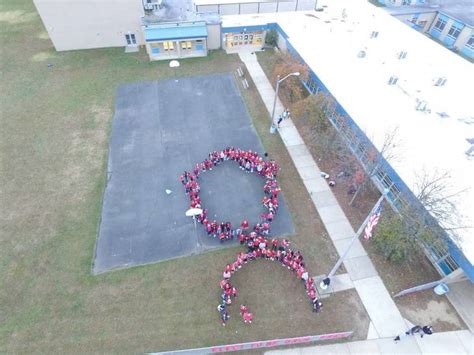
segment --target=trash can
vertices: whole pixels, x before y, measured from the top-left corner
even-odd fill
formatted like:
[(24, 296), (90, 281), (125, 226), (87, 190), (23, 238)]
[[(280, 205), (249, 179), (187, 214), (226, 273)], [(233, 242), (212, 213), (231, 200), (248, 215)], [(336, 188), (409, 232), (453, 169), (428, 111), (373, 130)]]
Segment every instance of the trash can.
[(277, 125), (276, 123), (272, 123), (271, 127), (270, 128), (270, 132), (271, 134), (275, 134), (277, 130)]
[(434, 292), (438, 295), (443, 295), (450, 291), (447, 285), (443, 283), (440, 283), (434, 288)]

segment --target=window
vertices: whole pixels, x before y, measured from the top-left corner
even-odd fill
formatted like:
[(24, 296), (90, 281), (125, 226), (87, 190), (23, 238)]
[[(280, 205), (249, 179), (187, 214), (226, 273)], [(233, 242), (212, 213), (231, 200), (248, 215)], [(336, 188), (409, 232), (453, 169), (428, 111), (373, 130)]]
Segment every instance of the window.
[(446, 24), (446, 21), (440, 18), (439, 17), (435, 25), (435, 29), (441, 32), (445, 28)]
[(163, 44), (164, 50), (167, 51), (173, 51), (174, 49), (174, 43), (171, 41), (164, 41)]
[(371, 37), (369, 38), (377, 38), (379, 33), (378, 31), (374, 31), (371, 33)]
[(135, 45), (136, 43), (136, 39), (135, 34), (130, 33), (125, 35), (126, 39), (127, 45)]
[(474, 50), (474, 35), (471, 35), (471, 36), (466, 44), (466, 48), (467, 47), (472, 50)]
[(395, 85), (397, 83), (398, 79), (398, 77), (394, 76), (390, 77), (390, 78), (388, 82), (389, 85)]
[(454, 25), (449, 29), (448, 36), (454, 39), (456, 39), (459, 35), (462, 29), (458, 27), (455, 26), (457, 25)]
[(317, 89), (319, 89), (315, 81), (311, 78), (309, 78), (306, 83), (306, 84), (308, 91), (310, 91), (311, 94), (316, 94), (319, 90)]

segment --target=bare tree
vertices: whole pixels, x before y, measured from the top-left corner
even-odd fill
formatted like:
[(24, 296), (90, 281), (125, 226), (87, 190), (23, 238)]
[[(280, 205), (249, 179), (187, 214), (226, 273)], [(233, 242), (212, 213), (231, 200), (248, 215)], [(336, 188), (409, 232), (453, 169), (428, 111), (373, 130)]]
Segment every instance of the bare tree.
[(425, 209), (438, 223), (445, 231), (451, 231), (451, 236), (456, 237), (456, 229), (469, 228), (469, 226), (464, 226), (463, 223), (462, 213), (457, 208), (458, 203), (457, 200), (460, 195), (466, 191), (465, 189), (461, 190), (456, 190), (453, 185), (451, 176), (448, 171), (435, 170), (430, 172), (424, 170), (416, 174), (415, 190), (415, 194)]

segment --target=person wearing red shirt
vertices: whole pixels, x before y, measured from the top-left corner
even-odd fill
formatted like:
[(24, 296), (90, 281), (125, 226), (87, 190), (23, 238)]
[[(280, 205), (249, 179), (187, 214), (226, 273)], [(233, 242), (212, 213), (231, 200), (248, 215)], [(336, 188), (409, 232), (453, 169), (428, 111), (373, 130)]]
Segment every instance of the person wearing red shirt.
[(232, 295), (233, 297), (237, 297), (238, 295), (238, 290), (234, 287), (230, 290), (232, 291)]
[(309, 291), (308, 296), (309, 294), (309, 298), (311, 299), (312, 302), (316, 297), (316, 293), (314, 289), (315, 288), (311, 288)]
[(245, 312), (243, 315), (244, 323), (248, 323), (251, 324), (253, 319), (253, 314), (250, 312)]
[(247, 220), (243, 220), (241, 224), (241, 226), (242, 230), (246, 231), (249, 227), (249, 222)]
[(248, 309), (247, 306), (246, 307), (243, 303), (240, 307), (240, 312), (242, 317), (245, 313), (246, 313)]

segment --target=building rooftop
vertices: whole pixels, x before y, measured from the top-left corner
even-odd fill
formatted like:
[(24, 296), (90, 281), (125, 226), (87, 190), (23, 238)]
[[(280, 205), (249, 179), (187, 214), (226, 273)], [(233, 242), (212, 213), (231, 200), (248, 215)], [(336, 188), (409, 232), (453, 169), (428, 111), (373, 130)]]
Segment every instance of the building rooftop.
[[(470, 262), (474, 262), (474, 159), (466, 154), (472, 144), (467, 141), (474, 138), (474, 116), (471, 92), (474, 75), (472, 64), (405, 25), (391, 16), (382, 8), (375, 7), (363, 0), (320, 0), (317, 6), (323, 6), (325, 11), (232, 16), (224, 16), (222, 26), (226, 27), (277, 22), (286, 33), (292, 45), (344, 108), (380, 151), (386, 134), (397, 128), (397, 140), (396, 157), (388, 161), (412, 191), (417, 194), (417, 183), (421, 175), (448, 172), (452, 178), (448, 193), (457, 194), (456, 202), (460, 214), (460, 228), (451, 232), (453, 238)], [(398, 77), (398, 82), (394, 85), (388, 84), (391, 77)], [(434, 86), (441, 78), (447, 79), (443, 86)], [(406, 52), (405, 59), (398, 59), (401, 52)], [(365, 51), (365, 57), (359, 58), (360, 51)], [(374, 31), (379, 34), (372, 39)], [(454, 226), (444, 225), (448, 229)]]

